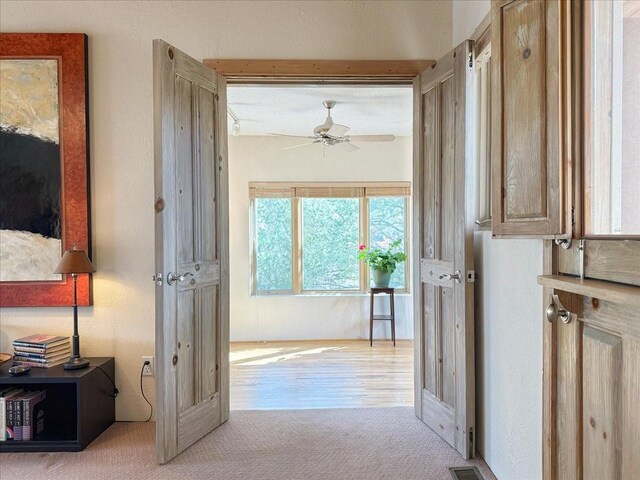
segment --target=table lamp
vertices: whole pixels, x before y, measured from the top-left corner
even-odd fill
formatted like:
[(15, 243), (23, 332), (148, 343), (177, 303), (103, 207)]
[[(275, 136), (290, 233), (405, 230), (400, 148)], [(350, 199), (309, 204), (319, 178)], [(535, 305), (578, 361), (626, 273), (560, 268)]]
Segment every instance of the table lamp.
[(72, 341), (72, 351), (70, 359), (64, 365), (65, 370), (83, 369), (89, 366), (89, 360), (83, 359), (80, 354), (78, 327), (77, 283), (77, 278), (78, 274), (90, 274), (96, 271), (84, 250), (77, 250), (74, 246), (74, 249), (65, 251), (54, 273), (61, 274), (71, 274), (73, 281), (73, 308), (74, 330)]

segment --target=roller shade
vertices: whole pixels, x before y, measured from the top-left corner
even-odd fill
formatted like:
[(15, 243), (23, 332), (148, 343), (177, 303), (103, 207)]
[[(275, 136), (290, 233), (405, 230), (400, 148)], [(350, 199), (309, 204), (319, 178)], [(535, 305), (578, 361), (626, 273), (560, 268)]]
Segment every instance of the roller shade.
[(267, 183), (253, 184), (249, 185), (250, 198), (348, 198), (393, 197), (411, 197), (411, 187), (409, 182), (377, 182), (373, 184), (360, 183), (348, 184), (293, 184), (274, 183), (272, 186)]
[(291, 198), (295, 196), (295, 187), (275, 186), (272, 187), (268, 186), (250, 186), (249, 190), (250, 194), (250, 198)]

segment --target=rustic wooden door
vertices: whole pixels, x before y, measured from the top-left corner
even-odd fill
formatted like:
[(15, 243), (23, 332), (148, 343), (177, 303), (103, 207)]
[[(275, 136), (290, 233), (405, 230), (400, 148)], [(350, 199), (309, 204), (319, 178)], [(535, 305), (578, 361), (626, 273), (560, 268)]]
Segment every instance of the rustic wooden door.
[(426, 70), (414, 81), (414, 251), (414, 298), (415, 352), (415, 407), (417, 416), (466, 458), (472, 457), (475, 451), (473, 434), (475, 414), (474, 361), (474, 288), (472, 225), (469, 209), (470, 170), (472, 165), (472, 70), (471, 42), (467, 41), (438, 61), (434, 67)]
[(638, 273), (640, 262), (640, 242), (631, 240), (619, 243), (625, 246), (630, 254), (626, 259), (635, 269), (635, 286), (603, 282), (607, 288), (602, 290), (583, 288), (584, 295), (567, 292), (560, 283), (556, 289), (546, 289), (546, 301), (561, 311), (558, 316), (551, 308), (549, 321), (545, 327), (544, 424), (545, 441), (543, 447), (544, 478), (580, 480), (585, 479), (636, 479), (640, 470), (640, 316), (640, 279)]
[(548, 238), (571, 236), (571, 218), (572, 196), (569, 181), (571, 177), (570, 122), (571, 109), (566, 106), (571, 99), (566, 90), (570, 85), (567, 50), (570, 3), (559, 0), (492, 0), (491, 20), (492, 92), (491, 152), (492, 162), (492, 230), (495, 236), (532, 236)]
[(154, 42), (154, 77), (156, 257), (156, 426), (158, 462), (167, 462), (228, 419), (229, 397), (228, 333), (229, 329), (228, 230), (228, 191), (226, 137), (226, 85), (224, 77), (161, 40)]

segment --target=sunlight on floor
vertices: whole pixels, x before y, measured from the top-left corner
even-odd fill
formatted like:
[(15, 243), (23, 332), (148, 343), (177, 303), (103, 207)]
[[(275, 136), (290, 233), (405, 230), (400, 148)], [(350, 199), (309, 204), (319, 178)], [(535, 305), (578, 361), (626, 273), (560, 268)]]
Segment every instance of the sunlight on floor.
[(254, 343), (232, 343), (230, 350), (231, 374), (231, 410), (334, 408), (391, 406), (413, 406), (413, 341), (399, 341), (396, 348), (390, 341), (378, 341), (371, 348), (367, 340), (355, 341), (328, 340), (324, 341), (301, 341)]
[[(325, 347), (310, 349), (300, 349), (299, 347), (290, 349), (296, 351), (275, 355), (285, 349), (270, 349), (268, 348), (255, 350), (235, 352), (230, 352), (230, 360), (233, 364), (246, 366), (257, 365), (264, 365), (277, 362), (296, 359), (306, 355), (316, 355), (331, 350), (340, 350), (347, 347)], [(257, 357), (261, 357), (254, 360), (244, 362), (241, 360), (246, 360)]]

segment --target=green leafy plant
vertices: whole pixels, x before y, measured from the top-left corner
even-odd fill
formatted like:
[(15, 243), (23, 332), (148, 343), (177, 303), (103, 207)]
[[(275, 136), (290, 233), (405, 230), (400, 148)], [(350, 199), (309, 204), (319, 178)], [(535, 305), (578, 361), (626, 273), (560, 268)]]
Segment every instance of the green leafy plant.
[(368, 264), (369, 264), (372, 269), (392, 273), (396, 270), (397, 264), (406, 261), (406, 254), (398, 249), (403, 240), (399, 239), (390, 244), (388, 249), (384, 250), (384, 251), (378, 248), (372, 249), (368, 248), (364, 245), (360, 245), (359, 248), (358, 258)]

